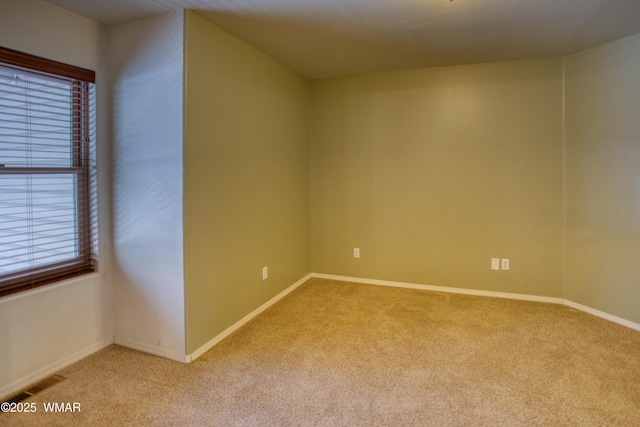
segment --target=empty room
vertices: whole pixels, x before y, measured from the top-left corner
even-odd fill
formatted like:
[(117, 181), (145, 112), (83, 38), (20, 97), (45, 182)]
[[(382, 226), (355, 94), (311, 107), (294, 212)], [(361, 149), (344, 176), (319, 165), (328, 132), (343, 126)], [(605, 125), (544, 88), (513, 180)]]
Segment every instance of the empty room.
[(636, 0), (236, 0), (0, 0), (0, 403), (0, 425), (214, 425), (218, 426), (355, 425), (640, 425), (640, 3)]

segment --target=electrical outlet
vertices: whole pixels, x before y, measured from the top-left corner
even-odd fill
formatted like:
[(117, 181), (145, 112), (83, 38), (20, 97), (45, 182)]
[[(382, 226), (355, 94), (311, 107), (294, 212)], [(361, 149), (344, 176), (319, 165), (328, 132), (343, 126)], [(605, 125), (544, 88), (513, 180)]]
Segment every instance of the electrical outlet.
[(500, 259), (496, 258), (492, 258), (491, 261), (491, 270), (500, 270)]
[(504, 270), (509, 270), (510, 265), (509, 264), (509, 259), (502, 259), (501, 262), (501, 269)]
[(353, 257), (356, 258), (360, 258), (360, 249), (358, 248), (354, 248), (353, 251)]
[(265, 280), (268, 278), (268, 267), (266, 266), (262, 268), (262, 279)]

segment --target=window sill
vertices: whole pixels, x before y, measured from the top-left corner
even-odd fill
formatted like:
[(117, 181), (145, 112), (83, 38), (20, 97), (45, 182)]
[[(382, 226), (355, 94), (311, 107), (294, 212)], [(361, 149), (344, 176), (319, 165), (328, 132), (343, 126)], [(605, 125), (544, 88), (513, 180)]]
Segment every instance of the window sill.
[(49, 292), (59, 288), (75, 284), (80, 281), (83, 281), (99, 279), (102, 275), (98, 272), (92, 272), (83, 275), (61, 280), (57, 282), (44, 285), (31, 289), (0, 297), (0, 304), (6, 303), (15, 300), (29, 297), (41, 293)]

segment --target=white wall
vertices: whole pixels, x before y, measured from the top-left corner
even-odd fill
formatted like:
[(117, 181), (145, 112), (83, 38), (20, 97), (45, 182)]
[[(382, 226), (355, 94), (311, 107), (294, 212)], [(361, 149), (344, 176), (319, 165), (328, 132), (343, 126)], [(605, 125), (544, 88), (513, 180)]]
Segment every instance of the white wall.
[[(102, 238), (100, 250), (100, 272), (21, 293), (0, 298), (0, 393), (0, 397), (10, 394), (113, 342), (113, 295), (110, 283), (109, 238)], [(99, 229), (102, 236), (109, 235), (109, 160), (106, 99), (103, 50), (104, 29), (95, 22), (39, 0), (1, 0), (0, 5), (0, 46), (97, 71), (99, 192), (100, 220)]]
[(115, 309), (116, 343), (173, 359), (185, 361), (185, 321), (183, 255), (183, 156), (183, 35), (184, 23), (182, 11), (109, 27), (109, 61), (113, 92), (114, 231)]

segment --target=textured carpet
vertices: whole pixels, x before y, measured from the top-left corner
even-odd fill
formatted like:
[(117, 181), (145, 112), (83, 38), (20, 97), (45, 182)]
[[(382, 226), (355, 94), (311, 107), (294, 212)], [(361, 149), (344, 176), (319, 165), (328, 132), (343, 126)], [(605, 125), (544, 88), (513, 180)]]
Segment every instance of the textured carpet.
[[(0, 414), (0, 425), (77, 425), (354, 426), (501, 425), (640, 426), (640, 333), (564, 306), (382, 287), (312, 279), (190, 365), (185, 365), (113, 345), (59, 372), (68, 379), (27, 400), (37, 404), (37, 414)], [(43, 402), (80, 402), (81, 413), (43, 413)]]

